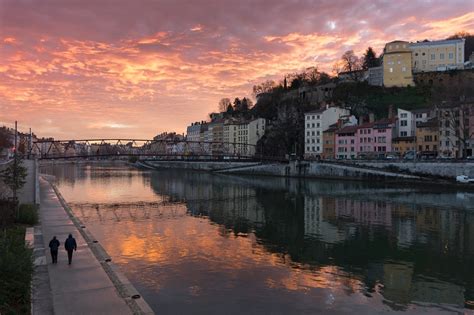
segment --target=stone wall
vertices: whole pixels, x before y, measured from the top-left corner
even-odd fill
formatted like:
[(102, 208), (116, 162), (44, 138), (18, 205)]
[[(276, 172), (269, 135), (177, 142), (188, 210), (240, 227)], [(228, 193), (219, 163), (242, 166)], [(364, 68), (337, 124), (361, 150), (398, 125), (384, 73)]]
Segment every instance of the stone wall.
[(474, 178), (474, 162), (403, 162), (354, 162), (355, 165), (359, 165), (374, 168), (407, 171), (416, 174), (431, 176), (443, 177), (449, 179), (455, 179), (456, 176), (462, 175), (466, 175)]

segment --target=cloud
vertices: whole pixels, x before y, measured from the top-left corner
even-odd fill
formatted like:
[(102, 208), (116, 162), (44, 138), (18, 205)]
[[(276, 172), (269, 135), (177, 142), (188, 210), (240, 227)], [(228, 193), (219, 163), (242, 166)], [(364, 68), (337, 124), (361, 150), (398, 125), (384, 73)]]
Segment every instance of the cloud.
[[(216, 108), (220, 98), (250, 96), (251, 86), (267, 79), (280, 80), (286, 74), (313, 66), (325, 71), (331, 71), (332, 65), (345, 50), (351, 49), (360, 55), (369, 45), (380, 53), (385, 43), (395, 39), (415, 40), (444, 38), (458, 31), (474, 29), (474, 4), (470, 1), (412, 1), (403, 5), (394, 2), (352, 1), (277, 1), (263, 0), (223, 1), (203, 0), (199, 1), (171, 0), (132, 2), (127, 1), (39, 2), (5, 0), (0, 2), (0, 105), (3, 121), (22, 120), (22, 124), (31, 126), (39, 134), (47, 136), (117, 136), (149, 138), (165, 130), (185, 131), (187, 123), (203, 119)], [(43, 119), (50, 119), (54, 124), (45, 124)]]

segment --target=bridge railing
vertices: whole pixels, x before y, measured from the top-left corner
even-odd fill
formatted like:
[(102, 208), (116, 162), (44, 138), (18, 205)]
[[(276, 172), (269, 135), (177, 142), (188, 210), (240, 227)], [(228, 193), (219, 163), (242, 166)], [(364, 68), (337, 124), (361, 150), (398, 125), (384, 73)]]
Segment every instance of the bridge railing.
[(190, 141), (184, 140), (180, 141), (164, 140), (128, 139), (84, 139), (80, 140), (39, 140), (32, 143), (30, 154), (42, 159), (85, 158), (117, 158), (133, 156), (148, 158), (165, 159), (252, 159), (258, 158), (257, 154), (256, 145), (244, 143), (233, 143), (201, 141)]

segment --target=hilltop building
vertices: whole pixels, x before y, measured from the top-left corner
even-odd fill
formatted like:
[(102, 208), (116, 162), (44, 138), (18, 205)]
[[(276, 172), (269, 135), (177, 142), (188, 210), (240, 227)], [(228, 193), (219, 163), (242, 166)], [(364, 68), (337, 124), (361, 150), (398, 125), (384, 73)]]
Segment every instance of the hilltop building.
[(464, 69), (465, 49), (465, 39), (452, 39), (450, 40), (426, 41), (414, 43), (410, 43), (409, 47), (412, 52), (412, 66), (413, 72), (420, 72), (441, 71), (459, 69)]
[(411, 67), (412, 67), (412, 53), (409, 46), (409, 43), (405, 41), (397, 41), (399, 40), (387, 43), (384, 49), (383, 66), (383, 84), (387, 87), (395, 87), (393, 86), (405, 87), (409, 85), (413, 85), (413, 79)]

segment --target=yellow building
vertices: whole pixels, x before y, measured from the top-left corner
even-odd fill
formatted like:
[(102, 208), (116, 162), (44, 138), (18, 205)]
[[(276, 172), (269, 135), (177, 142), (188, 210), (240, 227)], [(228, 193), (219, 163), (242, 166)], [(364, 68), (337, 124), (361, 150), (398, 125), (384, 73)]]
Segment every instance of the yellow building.
[(415, 150), (415, 137), (400, 137), (392, 138), (392, 145), (393, 151), (402, 156), (408, 151), (412, 151)]
[(423, 155), (427, 155), (436, 156), (438, 153), (438, 144), (439, 144), (438, 140), (439, 128), (438, 121), (437, 118), (426, 121), (428, 122), (422, 122), (417, 125), (416, 130), (416, 150), (418, 154)]
[(337, 124), (335, 124), (330, 126), (327, 130), (323, 131), (323, 149), (322, 158), (327, 159), (334, 159), (335, 157), (335, 133), (338, 129)]
[(394, 41), (386, 44), (384, 51), (383, 62), (383, 82), (386, 87), (392, 87), (396, 86), (403, 87), (410, 85), (413, 85), (412, 66), (412, 52), (410, 49), (410, 43), (403, 41)]
[(409, 47), (412, 52), (412, 66), (413, 72), (446, 71), (444, 70), (460, 69), (464, 69), (464, 61), (465, 39), (454, 39), (450, 40), (430, 41), (423, 42), (410, 43)]

